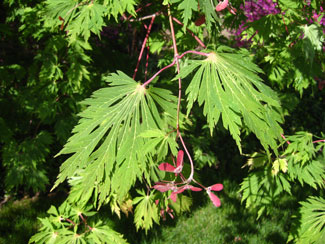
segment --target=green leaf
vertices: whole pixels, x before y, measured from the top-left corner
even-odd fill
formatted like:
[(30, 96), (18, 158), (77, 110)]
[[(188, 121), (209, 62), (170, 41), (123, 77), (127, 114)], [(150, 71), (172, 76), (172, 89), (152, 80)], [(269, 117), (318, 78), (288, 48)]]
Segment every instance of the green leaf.
[(195, 0), (179, 0), (174, 2), (180, 2), (180, 4), (178, 6), (178, 10), (182, 11), (182, 15), (184, 26), (185, 29), (187, 25), (189, 20), (191, 19), (192, 15), (192, 11), (197, 11), (198, 6), (198, 2)]
[[(78, 125), (72, 130), (73, 134), (58, 155), (65, 154), (73, 154), (60, 166), (60, 173), (56, 182), (54, 188), (67, 178), (75, 175), (79, 169), (84, 169), (78, 195), (86, 201), (87, 201), (95, 189), (99, 197), (99, 204), (103, 203), (110, 193), (117, 193), (121, 199), (135, 182), (138, 177), (140, 180), (143, 174), (149, 175), (147, 163), (151, 161), (151, 154), (143, 154), (146, 144), (152, 138), (147, 138), (139, 136), (142, 132), (155, 131), (164, 127), (165, 123), (158, 111), (164, 111), (164, 117), (176, 117), (176, 98), (168, 91), (163, 89), (155, 88), (146, 89), (122, 72), (118, 72), (107, 77), (106, 81), (110, 83), (110, 87), (101, 89), (95, 92), (92, 97), (81, 102), (88, 107), (78, 115), (82, 117), (81, 118)], [(159, 110), (156, 104), (160, 106)]]
[(301, 225), (298, 231), (298, 236), (296, 239), (296, 243), (309, 243), (320, 244), (324, 242), (325, 236), (325, 199), (318, 197), (309, 197), (305, 202), (301, 202), (302, 207), (300, 208), (301, 218)]
[(122, 235), (116, 232), (109, 227), (110, 226), (105, 225), (100, 221), (98, 222), (97, 222), (95, 226), (91, 229), (91, 233), (87, 236), (87, 243), (106, 244), (104, 243), (111, 244), (109, 243), (124, 244), (128, 243), (124, 240)]
[(277, 140), (282, 132), (280, 125), (282, 118), (276, 109), (280, 109), (280, 104), (276, 95), (270, 88), (263, 84), (257, 74), (262, 71), (256, 65), (252, 63), (244, 56), (240, 54), (226, 53), (217, 53), (211, 52), (206, 60), (198, 61), (193, 61), (188, 67), (181, 71), (178, 77), (184, 78), (198, 67), (186, 91), (188, 104), (187, 107), (188, 114), (196, 100), (200, 106), (203, 105), (203, 113), (207, 118), (208, 124), (212, 135), (213, 130), (221, 117), (223, 125), (230, 133), (241, 151), (240, 130), (242, 126), (242, 120), (257, 137), (266, 150), (271, 149), (277, 152)]
[(207, 28), (210, 30), (212, 26), (212, 23), (215, 23), (215, 20), (218, 18), (216, 14), (215, 8), (212, 4), (212, 1), (206, 0), (199, 0), (199, 4), (202, 12), (204, 13), (206, 21)]
[(296, 132), (295, 135), (287, 136), (287, 139), (290, 143), (284, 153), (286, 155), (289, 157), (289, 161), (293, 161), (302, 165), (311, 160), (315, 157), (316, 153), (316, 150), (312, 141), (313, 135), (310, 133), (303, 131), (299, 132)]
[(133, 204), (137, 204), (136, 209), (135, 207), (134, 221), (138, 230), (140, 228), (145, 229), (146, 233), (152, 226), (155, 221), (158, 225), (159, 223), (159, 218), (157, 205), (156, 205), (154, 201), (155, 195), (152, 191), (149, 195), (146, 195), (144, 191), (139, 191), (137, 192), (141, 195), (140, 196), (135, 198), (134, 197)]
[(319, 187), (323, 188), (325, 185), (325, 167), (324, 158), (318, 158), (318, 160), (312, 160), (302, 165), (291, 160), (289, 161), (288, 166), (288, 173), (291, 179), (293, 180), (297, 179), (302, 185), (305, 183), (316, 189)]

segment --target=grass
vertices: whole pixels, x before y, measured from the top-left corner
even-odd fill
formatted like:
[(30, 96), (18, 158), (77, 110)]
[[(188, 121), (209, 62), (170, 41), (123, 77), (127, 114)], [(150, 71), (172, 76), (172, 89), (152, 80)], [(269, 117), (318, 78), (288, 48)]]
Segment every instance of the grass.
[[(272, 210), (272, 216), (263, 216), (258, 220), (256, 220), (256, 214), (246, 209), (240, 202), (240, 196), (238, 193), (239, 185), (233, 181), (223, 180), (224, 190), (216, 194), (221, 198), (222, 206), (219, 208), (215, 208), (204, 193), (193, 194), (194, 200), (194, 205), (191, 212), (178, 216), (173, 220), (162, 221), (160, 226), (156, 225), (146, 236), (142, 231), (136, 232), (134, 225), (132, 216), (128, 218), (122, 217), (122, 220), (115, 222), (117, 231), (123, 233), (125, 237), (132, 244), (161, 244), (168, 243), (205, 244), (242, 243), (257, 244), (272, 243), (277, 244), (286, 242), (291, 222), (291, 217), (295, 208), (287, 204), (292, 200), (288, 199), (282, 207), (274, 207)], [(0, 209), (0, 244), (15, 243), (13, 244), (27, 243), (30, 237), (37, 231), (38, 225), (37, 217), (44, 217), (51, 204), (57, 205), (64, 200), (64, 196), (59, 195), (54, 198), (44, 197), (40, 197), (36, 200), (28, 199), (24, 199), (19, 201), (8, 203)], [(101, 216), (108, 219), (108, 212), (107, 208)]]
[(124, 230), (130, 243), (135, 244), (171, 244), (169, 243), (186, 244), (226, 244), (230, 243), (269, 244), (273, 243), (277, 244), (286, 242), (291, 224), (291, 216), (295, 209), (282, 207), (291, 203), (291, 198), (284, 199), (284, 206), (271, 208), (272, 216), (262, 216), (259, 220), (255, 220), (257, 215), (253, 212), (246, 209), (240, 202), (240, 196), (237, 192), (239, 187), (235, 182), (225, 181), (223, 193), (219, 193), (222, 203), (221, 208), (215, 208), (205, 195), (199, 196), (207, 199), (202, 206), (194, 206), (195, 210), (180, 217), (176, 217), (175, 221), (170, 220), (156, 227), (146, 235), (138, 233), (142, 237), (136, 238), (134, 232), (126, 233), (131, 230)]

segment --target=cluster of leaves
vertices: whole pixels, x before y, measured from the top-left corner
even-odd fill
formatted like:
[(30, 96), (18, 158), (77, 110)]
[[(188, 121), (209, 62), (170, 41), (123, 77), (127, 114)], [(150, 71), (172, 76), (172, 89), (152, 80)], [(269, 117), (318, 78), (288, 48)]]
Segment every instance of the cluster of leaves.
[(53, 206), (48, 210), (49, 217), (39, 219), (42, 224), (41, 231), (33, 236), (28, 243), (95, 243), (99, 244), (104, 243), (111, 243), (122, 244), (126, 242), (120, 234), (112, 230), (107, 223), (104, 223), (92, 216), (96, 215), (96, 211), (89, 211), (92, 209), (86, 208), (81, 209), (66, 202), (64, 202), (58, 209)]
[[(258, 218), (264, 211), (268, 211), (268, 206), (273, 205), (280, 201), (284, 194), (295, 194), (303, 189), (308, 192), (308, 186), (318, 190), (324, 189), (325, 175), (325, 156), (324, 151), (325, 141), (323, 140), (312, 142), (312, 133), (302, 132), (297, 132), (295, 135), (286, 137), (289, 144), (279, 157), (273, 161), (265, 154), (261, 153), (254, 153), (245, 165), (249, 166), (251, 171), (241, 184), (242, 202), (246, 202), (246, 207), (252, 209), (258, 209)], [(318, 220), (318, 218), (323, 218), (319, 215), (315, 215), (305, 214), (309, 212), (319, 211), (313, 209), (316, 207), (312, 205), (308, 202), (302, 202), (302, 206), (301, 210), (302, 214), (300, 220), (303, 225), (299, 227), (299, 233), (292, 238), (298, 242), (304, 240), (309, 243), (314, 243), (314, 235), (310, 235), (310, 230), (315, 231), (318, 237), (315, 240), (322, 234), (324, 223)], [(316, 197), (309, 197), (312, 199), (322, 202), (322, 198)], [(298, 185), (297, 182), (302, 186), (297, 189), (293, 187)], [(320, 209), (324, 209), (324, 205), (320, 205)], [(305, 240), (308, 236), (308, 241)]]
[(256, 2), (252, 1), (247, 1), (241, 7), (246, 17), (235, 33), (239, 36), (240, 44), (248, 45), (259, 50), (257, 56), (263, 66), (263, 70), (267, 73), (269, 79), (272, 83), (276, 84), (282, 89), (286, 87), (292, 86), (302, 95), (303, 91), (311, 86), (313, 87), (319, 82), (323, 81), (324, 65), (324, 55), (322, 55), (324, 44), (324, 33), (325, 19), (320, 2), (315, 0), (307, 2), (303, 1), (286, 0), (274, 1), (260, 0)]

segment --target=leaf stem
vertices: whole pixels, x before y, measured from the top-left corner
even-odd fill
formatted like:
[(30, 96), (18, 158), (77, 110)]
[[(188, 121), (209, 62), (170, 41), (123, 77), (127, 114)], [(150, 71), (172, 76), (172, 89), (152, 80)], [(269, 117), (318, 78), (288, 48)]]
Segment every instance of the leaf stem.
[(185, 55), (190, 53), (194, 54), (208, 57), (210, 55), (207, 53), (197, 51), (189, 50), (183, 53), (179, 56), (175, 57), (172, 63), (164, 67), (153, 75), (151, 78), (144, 83), (143, 82), (142, 87), (145, 87), (150, 83), (163, 71), (175, 65), (176, 61), (176, 59), (180, 59), (184, 57)]
[(325, 139), (320, 139), (322, 140), (318, 140), (311, 142), (314, 143), (325, 142)]
[[(173, 18), (171, 14), (170, 8), (170, 4), (168, 4), (168, 14), (170, 26), (172, 38), (174, 54), (175, 59), (176, 63), (177, 71), (178, 75), (180, 72), (180, 67), (178, 59), (178, 54), (177, 45), (176, 41), (174, 28), (173, 23)], [(176, 126), (177, 130), (177, 134), (179, 134), (179, 115), (180, 111), (181, 95), (182, 95), (181, 93), (182, 85), (181, 78), (178, 78), (178, 95), (177, 114), (177, 122), (176, 120), (177, 125)]]
[[(176, 123), (177, 135), (180, 139), (184, 149), (190, 161), (191, 167), (191, 172), (189, 177), (186, 182), (188, 183), (192, 181), (194, 173), (194, 167), (192, 159), (190, 154), (189, 153), (182, 137), (179, 130), (179, 118), (181, 101), (182, 91), (182, 82), (180, 76), (178, 79), (178, 94), (177, 113), (177, 119)], [(168, 14), (171, 32), (173, 45), (174, 55), (174, 60), (176, 64), (177, 69), (177, 73), (180, 74), (179, 56), (178, 54), (177, 45), (176, 41), (174, 28), (173, 23), (173, 18), (171, 14), (170, 8), (170, 4), (168, 4)]]
[(151, 18), (151, 21), (148, 27), (146, 35), (144, 40), (142, 46), (138, 59), (136, 67), (134, 71), (133, 78), (134, 79), (135, 79), (137, 71), (138, 71), (139, 64), (141, 60), (144, 49), (146, 45), (146, 43), (148, 39), (153, 23), (156, 16), (156, 14), (153, 14)]
[[(193, 33), (190, 29), (186, 28), (187, 32), (197, 41), (199, 45), (205, 49), (206, 47), (202, 40)], [(182, 26), (184, 26), (184, 24), (180, 21), (174, 17), (173, 16), (173, 21)]]
[(190, 153), (189, 153), (182, 137), (180, 133), (178, 135), (185, 151), (189, 159), (191, 167), (191, 172), (189, 177), (186, 181), (186, 183), (190, 183), (193, 179), (194, 173), (194, 166)]
[(289, 140), (287, 140), (285, 136), (283, 135), (285, 134), (281, 134), (281, 137), (286, 141), (288, 145), (291, 144)]

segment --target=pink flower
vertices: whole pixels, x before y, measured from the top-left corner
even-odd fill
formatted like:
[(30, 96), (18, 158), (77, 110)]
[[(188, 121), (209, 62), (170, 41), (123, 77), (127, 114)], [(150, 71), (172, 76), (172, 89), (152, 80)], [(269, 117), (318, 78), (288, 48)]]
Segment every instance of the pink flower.
[(218, 207), (221, 205), (220, 199), (213, 193), (210, 191), (221, 191), (223, 189), (223, 185), (221, 184), (215, 184), (211, 186), (206, 188), (207, 193), (210, 199), (215, 206)]
[(216, 7), (216, 11), (221, 11), (227, 7), (228, 5), (228, 0), (223, 0), (225, 1), (219, 2), (219, 3)]
[(178, 174), (182, 171), (183, 167), (183, 161), (184, 153), (181, 149), (178, 153), (177, 157), (177, 161), (176, 168), (170, 164), (168, 163), (161, 163), (158, 167), (160, 170), (168, 172), (172, 172), (176, 174)]

